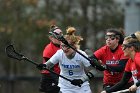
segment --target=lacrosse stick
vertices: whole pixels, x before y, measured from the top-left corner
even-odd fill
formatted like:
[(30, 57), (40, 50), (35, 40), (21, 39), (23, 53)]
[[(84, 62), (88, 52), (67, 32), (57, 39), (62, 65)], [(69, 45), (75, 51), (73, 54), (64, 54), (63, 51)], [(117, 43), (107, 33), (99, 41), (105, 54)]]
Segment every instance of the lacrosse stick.
[(117, 92), (111, 92), (114, 93), (124, 93), (129, 91), (129, 89), (124, 89), (126, 90), (115, 91)]
[(90, 64), (92, 64), (96, 67), (94, 68), (98, 68), (97, 69), (102, 71), (102, 69), (106, 69), (98, 63), (94, 61), (92, 61), (97, 59), (92, 59), (92, 60), (83, 54), (76, 49), (71, 46), (63, 36), (64, 35), (59, 35), (54, 33), (56, 32), (52, 32), (56, 39), (57, 39), (69, 47), (75, 51), (79, 54), (90, 62), (93, 62)]
[(71, 48), (82, 56), (89, 61), (91, 61), (91, 59), (90, 59), (84, 55), (76, 49), (72, 47), (62, 35), (58, 35), (54, 37), (57, 37), (58, 41), (59, 40), (66, 45)]
[[(23, 55), (18, 53), (19, 52), (16, 52), (13, 46), (14, 45), (8, 45), (5, 49), (5, 51), (8, 57), (19, 60), (19, 61), (24, 60), (27, 62), (29, 62), (37, 66), (38, 64), (29, 59)], [(71, 82), (71, 80), (61, 75), (60, 75), (53, 71), (49, 69), (45, 68), (42, 69), (45, 69), (54, 74), (66, 80)]]

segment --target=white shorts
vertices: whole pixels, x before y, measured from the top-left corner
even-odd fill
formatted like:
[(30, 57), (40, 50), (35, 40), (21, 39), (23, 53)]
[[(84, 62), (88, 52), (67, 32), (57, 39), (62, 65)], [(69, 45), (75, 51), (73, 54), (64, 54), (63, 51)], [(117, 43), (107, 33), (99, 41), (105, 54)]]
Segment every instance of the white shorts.
[(84, 86), (77, 88), (72, 89), (64, 88), (60, 88), (60, 91), (63, 93), (92, 93), (92, 92), (89, 85), (84, 85)]

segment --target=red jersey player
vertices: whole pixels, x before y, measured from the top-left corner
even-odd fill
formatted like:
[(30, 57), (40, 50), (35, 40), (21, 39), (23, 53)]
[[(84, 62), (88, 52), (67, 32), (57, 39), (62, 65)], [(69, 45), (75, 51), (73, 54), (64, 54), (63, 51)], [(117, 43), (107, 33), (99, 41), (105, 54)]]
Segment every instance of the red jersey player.
[(103, 78), (103, 88), (105, 89), (110, 87), (114, 85), (118, 82), (119, 82), (122, 77), (124, 70), (124, 68), (128, 59), (129, 58), (124, 57), (124, 53), (123, 53), (121, 45), (123, 41), (124, 37), (122, 32), (117, 29), (107, 29), (105, 37), (106, 41), (106, 45), (102, 47), (96, 51), (94, 53), (93, 57), (96, 59), (101, 61), (102, 63), (106, 68), (103, 72), (104, 77)]
[[(39, 90), (42, 92), (47, 93), (59, 93), (59, 87), (57, 85), (58, 81), (58, 77), (51, 73), (46, 70), (42, 70), (41, 72), (42, 78), (41, 76), (40, 86)], [(56, 39), (54, 34), (62, 34), (62, 32), (59, 28), (55, 26), (51, 26), (51, 28), (49, 32), (49, 38), (51, 42), (47, 45), (46, 46), (43, 52), (43, 63), (47, 62), (57, 51), (58, 50), (60, 49), (60, 41), (59, 41)], [(57, 63), (52, 70), (55, 72), (59, 74), (60, 73), (60, 69)]]
[(125, 70), (123, 77), (120, 82), (117, 83), (117, 84), (110, 88), (106, 89), (107, 90), (100, 93), (109, 93), (115, 91), (121, 90), (124, 85), (126, 85), (131, 77), (131, 76), (133, 77), (134, 85), (132, 85), (129, 89), (129, 91), (136, 91), (136, 93), (140, 93), (140, 88), (136, 88), (140, 85), (140, 31), (136, 32), (136, 33), (129, 36), (125, 37), (122, 47), (123, 47), (124, 55), (128, 57), (129, 57), (129, 59), (126, 65)]

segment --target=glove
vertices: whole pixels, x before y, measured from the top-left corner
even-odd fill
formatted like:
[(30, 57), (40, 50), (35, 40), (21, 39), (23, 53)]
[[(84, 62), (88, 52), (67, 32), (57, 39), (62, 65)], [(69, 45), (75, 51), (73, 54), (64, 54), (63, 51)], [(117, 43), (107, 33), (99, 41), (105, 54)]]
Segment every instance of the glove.
[(46, 64), (39, 64), (35, 67), (39, 69), (40, 70), (44, 70), (42, 69), (46, 68)]
[(73, 85), (81, 87), (81, 84), (83, 84), (83, 81), (80, 79), (75, 79), (71, 81), (71, 85), (72, 83)]
[(99, 61), (94, 58), (91, 58), (91, 60), (90, 64), (97, 69), (101, 71), (102, 71), (106, 70), (106, 66), (101, 64)]

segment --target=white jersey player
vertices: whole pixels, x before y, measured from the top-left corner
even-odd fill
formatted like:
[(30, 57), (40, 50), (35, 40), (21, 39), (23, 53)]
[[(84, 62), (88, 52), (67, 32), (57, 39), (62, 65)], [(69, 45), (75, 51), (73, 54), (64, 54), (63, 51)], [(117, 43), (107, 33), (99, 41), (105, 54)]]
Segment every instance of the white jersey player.
[[(89, 61), (86, 60), (88, 59), (86, 59), (79, 54), (77, 53), (75, 53), (74, 57), (71, 59), (67, 58), (67, 57), (63, 51), (62, 49), (60, 50), (59, 50), (55, 53), (53, 57), (50, 58), (50, 62), (53, 64), (57, 64), (59, 61), (60, 70), (61, 68), (60, 75), (61, 75), (67, 78), (72, 80), (77, 79), (82, 79), (84, 75), (85, 76), (86, 75), (84, 69), (86, 67), (90, 67), (90, 65)], [(82, 85), (81, 87), (73, 85), (74, 84), (70, 84), (72, 83), (60, 77), (59, 80), (58, 86), (60, 87), (60, 91), (63, 93), (91, 93), (91, 92), (88, 81), (85, 81)], [(79, 50), (82, 53), (87, 56), (83, 51)], [(74, 91), (76, 92), (73, 92)]]
[[(93, 72), (94, 74), (94, 70), (89, 61), (82, 56), (74, 50), (63, 43), (61, 43), (61, 49), (56, 52), (45, 64), (45, 67), (50, 69), (51, 68), (56, 64), (59, 63), (60, 69), (60, 75), (61, 75), (73, 81), (70, 82), (60, 77), (59, 78), (58, 86), (60, 87), (60, 91), (63, 93), (92, 93), (91, 89), (90, 88), (88, 80), (93, 77), (94, 77)], [(70, 45), (78, 51), (84, 55), (87, 56), (87, 54), (83, 51), (78, 49), (79, 47), (79, 42), (82, 38), (80, 36), (76, 36), (74, 35), (75, 29), (74, 27), (69, 27), (67, 30), (67, 34), (64, 38), (68, 41), (69, 45)], [(86, 67), (91, 70), (87, 73), (86, 75), (85, 70)], [(80, 83), (81, 87), (78, 86)]]

